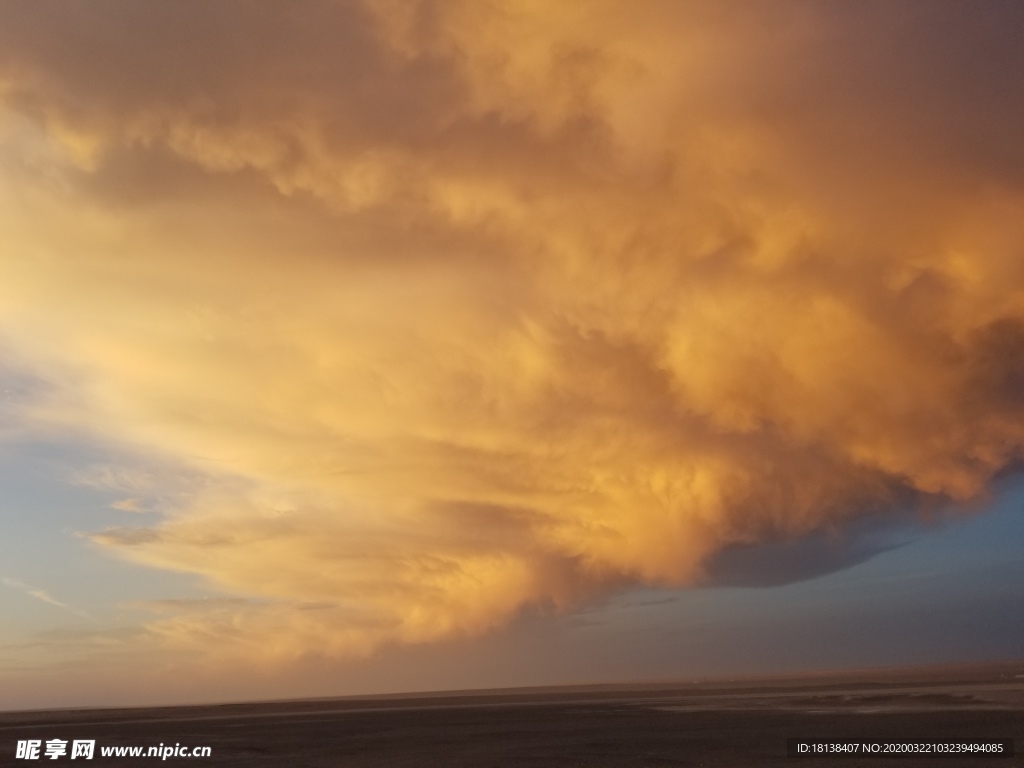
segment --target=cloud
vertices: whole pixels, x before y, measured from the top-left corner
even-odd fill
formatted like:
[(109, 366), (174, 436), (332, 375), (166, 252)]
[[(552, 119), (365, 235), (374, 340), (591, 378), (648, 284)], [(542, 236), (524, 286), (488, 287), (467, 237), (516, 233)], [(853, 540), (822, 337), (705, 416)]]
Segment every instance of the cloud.
[(904, 546), (913, 540), (912, 530), (903, 529), (893, 520), (864, 518), (847, 524), (841, 530), (819, 531), (795, 540), (765, 541), (749, 544), (729, 546), (715, 553), (705, 563), (704, 583), (709, 586), (771, 587), (807, 580), (852, 567), (883, 553)]
[(68, 605), (53, 598), (49, 593), (42, 589), (32, 587), (17, 579), (4, 577), (0, 582), (11, 588), (20, 590), (37, 599), (54, 606), (62, 608), (68, 608)]
[(147, 511), (143, 505), (142, 499), (134, 498), (129, 498), (115, 501), (109, 506), (113, 509), (121, 511), (136, 513), (143, 513)]
[[(198, 477), (159, 524), (95, 533), (105, 550), (147, 565), (189, 573), (249, 602), (158, 617), (149, 627), (170, 645), (233, 658), (289, 659), (312, 653), (364, 654), (389, 643), (412, 643), (490, 631), (525, 611), (567, 610), (622, 586), (705, 584), (734, 552), (839, 534), (857, 521), (979, 498), (1024, 447), (1021, 351), (1024, 346), (1024, 229), (1019, 66), (1018, 4), (993, 2), (981, 12), (956, 4), (646, 3), (624, 15), (616, 3), (557, 8), (548, 3), (179, 3), (158, 7), (111, 0), (81, 8), (42, 2), (0, 8), (0, 92), (4, 113), (0, 223), (10, 235), (0, 260), (0, 335), (49, 384), (47, 398), (18, 407), (39, 425), (87, 432), (137, 449), (169, 476)], [(809, 544), (807, 576), (856, 561), (876, 550), (821, 551)], [(142, 483), (113, 471), (92, 480), (135, 493)]]
[(7, 587), (21, 591), (34, 598), (55, 607), (67, 610), (76, 615), (90, 620), (95, 622), (95, 618), (83, 610), (76, 609), (69, 605), (56, 599), (45, 590), (40, 588), (34, 587), (18, 579), (6, 577), (0, 579), (0, 583)]

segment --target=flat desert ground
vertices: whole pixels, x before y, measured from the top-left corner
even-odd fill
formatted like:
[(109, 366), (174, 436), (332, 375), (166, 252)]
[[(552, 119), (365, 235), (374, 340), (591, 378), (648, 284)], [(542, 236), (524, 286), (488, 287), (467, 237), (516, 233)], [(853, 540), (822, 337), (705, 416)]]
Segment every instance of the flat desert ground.
[[(101, 758), (99, 746), (176, 744), (210, 746), (212, 755), (204, 758), (168, 758), (166, 763), (193, 766), (374, 767), (517, 768), (643, 766), (835, 766), (839, 768), (899, 766), (1024, 766), (1024, 662), (1020, 663), (922, 669), (882, 670), (788, 678), (480, 691), (159, 708), (62, 710), (0, 713), (0, 765), (156, 765), (161, 758)], [(789, 758), (785, 740), (792, 737), (861, 742), (1015, 739), (1016, 756), (997, 758)], [(37, 762), (14, 759), (18, 739), (95, 739), (98, 751), (93, 761), (43, 758)]]

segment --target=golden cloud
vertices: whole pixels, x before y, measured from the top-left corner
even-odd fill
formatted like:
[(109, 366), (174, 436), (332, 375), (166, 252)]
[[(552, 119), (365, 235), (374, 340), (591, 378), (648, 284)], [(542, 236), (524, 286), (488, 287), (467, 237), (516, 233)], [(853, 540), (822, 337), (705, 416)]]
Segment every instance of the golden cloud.
[(32, 406), (35, 423), (88, 431), (206, 475), (176, 510), (154, 527), (105, 531), (94, 538), (113, 552), (148, 565), (194, 573), (248, 602), (166, 614), (150, 627), (171, 643), (208, 652), (284, 659), (311, 652), (367, 653), (387, 642), (417, 642), (488, 630), (532, 606), (562, 611), (623, 584), (692, 585), (705, 580), (709, 558), (726, 548), (838, 528), (855, 518), (978, 496), (1024, 447), (1024, 238), (1019, 83), (997, 82), (982, 98), (973, 86), (1015, 55), (997, 26), (963, 38), (964, 10), (945, 7), (922, 26), (916, 5), (867, 6), (856, 12), (806, 3), (614, 4), (556, 8), (549, 3), (179, 3), (158, 7), (113, 1), (96, 5), (8, 4), (0, 13), (0, 90), (4, 105), (0, 327), (5, 343), (53, 384), (52, 396)]

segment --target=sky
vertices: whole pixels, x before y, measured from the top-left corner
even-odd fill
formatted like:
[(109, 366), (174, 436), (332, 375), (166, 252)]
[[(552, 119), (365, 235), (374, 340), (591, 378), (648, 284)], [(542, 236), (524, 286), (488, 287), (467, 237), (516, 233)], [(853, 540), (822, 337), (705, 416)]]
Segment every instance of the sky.
[(0, 708), (147, 704), (768, 674), (816, 669), (1024, 658), (1024, 8), (1014, 1), (589, 2), (384, 0), (0, 2)]

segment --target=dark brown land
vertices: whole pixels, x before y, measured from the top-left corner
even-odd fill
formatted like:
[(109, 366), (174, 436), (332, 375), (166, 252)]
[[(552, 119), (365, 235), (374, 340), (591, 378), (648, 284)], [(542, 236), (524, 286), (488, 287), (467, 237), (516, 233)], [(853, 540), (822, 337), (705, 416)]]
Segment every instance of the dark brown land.
[[(760, 766), (915, 767), (1024, 766), (1024, 663), (980, 666), (874, 671), (784, 679), (513, 690), (143, 709), (12, 712), (0, 714), (0, 765), (156, 765), (161, 758), (100, 758), (100, 746), (178, 744), (212, 747), (211, 758), (168, 758), (165, 763), (196, 766), (381, 767), (443, 766), (447, 768), (545, 768), (549, 766)], [(918, 741), (924, 742), (1015, 739), (1016, 758), (786, 758), (786, 739), (790, 737), (857, 742)], [(18, 739), (96, 739), (95, 760), (14, 760)]]

